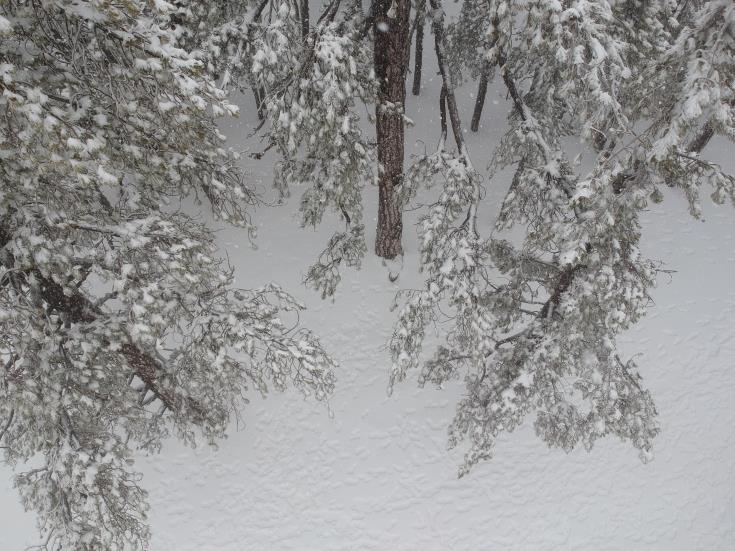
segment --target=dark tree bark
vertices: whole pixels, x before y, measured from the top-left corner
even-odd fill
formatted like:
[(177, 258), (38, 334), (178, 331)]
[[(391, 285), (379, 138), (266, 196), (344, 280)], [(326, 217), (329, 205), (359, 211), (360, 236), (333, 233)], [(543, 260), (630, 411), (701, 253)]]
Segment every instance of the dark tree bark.
[(416, 96), (420, 95), (422, 75), (423, 49), (423, 44), (425, 16), (425, 0), (420, 0), (415, 18), (416, 23), (415, 53), (413, 79), (412, 93)]
[(264, 95), (263, 91), (259, 86), (255, 85), (252, 89), (256, 104), (256, 108), (258, 119), (262, 121), (265, 119), (264, 107), (263, 103), (264, 99)]
[[(379, 81), (378, 100), (376, 108), (376, 123), (379, 175), (379, 207), (375, 251), (378, 256), (391, 260), (404, 252), (401, 243), (402, 227), (402, 211), (394, 190), (402, 184), (404, 155), (404, 133), (403, 108), (406, 93), (405, 80), (407, 60), (406, 52), (409, 46), (409, 28), (410, 0), (374, 0), (374, 61), (376, 75)], [(387, 16), (392, 4), (395, 12)]]
[(471, 131), (476, 132), (478, 131), (481, 117), (487, 93), (488, 83), (490, 69), (486, 63), (483, 67), (480, 77), (476, 101), (471, 122)]
[(695, 136), (691, 140), (687, 148), (690, 153), (699, 153), (710, 141), (714, 134), (714, 130), (710, 121), (708, 120)]
[(309, 32), (309, 27), (310, 23), (309, 18), (309, 0), (301, 0), (300, 8), (301, 14), (301, 27), (302, 37), (305, 42), (308, 36)]

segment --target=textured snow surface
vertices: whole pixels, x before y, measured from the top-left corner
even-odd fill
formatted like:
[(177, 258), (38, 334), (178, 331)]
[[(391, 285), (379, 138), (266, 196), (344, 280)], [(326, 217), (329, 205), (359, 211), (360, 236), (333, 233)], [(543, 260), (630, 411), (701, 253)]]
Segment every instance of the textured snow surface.
[[(652, 464), (641, 465), (633, 448), (610, 438), (599, 443), (592, 452), (550, 450), (535, 437), (530, 421), (515, 433), (500, 437), (495, 456), (460, 481), (455, 478), (462, 450), (446, 451), (446, 432), (462, 383), (442, 389), (417, 389), (414, 380), (398, 386), (392, 398), (385, 396), (389, 365), (385, 346), (395, 315), (388, 310), (396, 289), (419, 285), (414, 227), (408, 217), (405, 265), (396, 284), (388, 282), (387, 268), (369, 254), (362, 272), (347, 271), (335, 302), (325, 301), (300, 285), (304, 271), (322, 249), (330, 233), (329, 222), (319, 231), (299, 230), (294, 201), (280, 209), (262, 209), (256, 214), (260, 227), (257, 250), (251, 250), (243, 233), (225, 227), (220, 234), (221, 243), (238, 272), (238, 285), (251, 287), (275, 280), (310, 306), (302, 320), (318, 332), (340, 363), (337, 391), (327, 409), (292, 392), (253, 399), (242, 411), (242, 421), (217, 451), (206, 448), (191, 450), (172, 442), (160, 455), (140, 460), (151, 502), (152, 551), (264, 550), (475, 551), (611, 550), (728, 551), (735, 547), (735, 210), (705, 203), (705, 224), (692, 219), (681, 196), (668, 192), (663, 205), (654, 205), (645, 218), (644, 251), (678, 272), (661, 278), (650, 315), (623, 338), (623, 357), (637, 355), (644, 381), (655, 397), (662, 427)], [(33, 516), (22, 512), (11, 484), (9, 468), (0, 469), (0, 551), (18, 551), (37, 541)], [(437, 132), (433, 105), (408, 113), (417, 124), (412, 133), (414, 152), (433, 147)], [(487, 113), (481, 133), (470, 136), (470, 149), (479, 161), (503, 129), (503, 114)], [(735, 169), (731, 145), (720, 142), (710, 145), (732, 173)], [(252, 179), (267, 188), (271, 170), (266, 162), (252, 166)], [(506, 184), (494, 183), (488, 188), (488, 204), (497, 204)], [(236, 137), (247, 133), (253, 121), (245, 119), (225, 131)], [(487, 104), (504, 101), (496, 89)], [(365, 214), (369, 230), (376, 213), (369, 211)], [(376, 190), (368, 189), (368, 204), (373, 205)]]
[[(642, 466), (633, 447), (608, 438), (591, 452), (550, 450), (536, 438), (529, 423), (519, 432), (501, 438), (494, 461), (483, 463), (462, 481), (454, 478), (460, 453), (446, 451), (446, 430), (461, 385), (439, 391), (404, 383), (389, 400), (385, 393), (388, 364), (383, 348), (393, 318), (388, 309), (393, 293), (380, 262), (369, 258), (361, 274), (349, 273), (334, 304), (321, 302), (307, 291), (300, 292), (311, 307), (305, 320), (320, 332), (341, 363), (338, 390), (330, 405), (335, 417), (292, 393), (255, 401), (244, 412), (245, 429), (232, 435), (217, 453), (170, 447), (163, 455), (146, 461), (147, 482), (153, 503), (154, 550), (348, 550), (591, 550), (729, 551), (735, 548), (735, 323), (735, 218), (729, 208), (708, 208), (706, 224), (690, 219), (682, 200), (671, 198), (647, 219), (648, 248), (678, 271), (670, 284), (664, 276), (655, 297), (657, 304), (646, 320), (626, 336), (624, 350), (629, 355), (640, 352), (641, 371), (658, 404), (662, 429), (653, 463)], [(265, 223), (257, 254), (246, 253), (248, 270), (264, 280), (272, 276), (296, 290), (306, 251), (315, 249), (308, 234), (277, 235), (278, 228), (292, 223), (280, 212)], [(401, 277), (406, 285), (411, 268), (407, 265)]]

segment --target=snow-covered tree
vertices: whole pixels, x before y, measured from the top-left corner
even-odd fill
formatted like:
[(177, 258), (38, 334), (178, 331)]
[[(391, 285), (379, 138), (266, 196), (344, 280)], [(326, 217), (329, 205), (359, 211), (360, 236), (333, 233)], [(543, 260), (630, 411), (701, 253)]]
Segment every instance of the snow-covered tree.
[[(306, 187), (302, 202), (305, 223), (318, 223), (329, 208), (345, 220), (346, 231), (337, 233), (306, 279), (326, 296), (334, 293), (342, 265), (358, 266), (366, 248), (361, 224), (362, 188), (372, 177), (365, 171), (377, 156), (379, 220), (376, 253), (388, 259), (400, 253), (401, 206), (414, 197), (419, 187), (443, 181), (438, 198), (421, 219), (420, 244), (426, 288), (399, 296), (402, 307), (391, 348), (394, 364), (391, 384), (404, 378), (409, 368), (423, 366), (418, 381), (440, 384), (463, 373), (468, 387), (449, 434), (452, 445), (468, 438), (471, 445), (461, 472), (490, 455), (494, 438), (535, 412), (537, 433), (550, 444), (570, 449), (580, 443), (590, 448), (598, 437), (612, 433), (632, 442), (647, 460), (657, 428), (653, 399), (642, 386), (634, 365), (617, 354), (615, 337), (645, 315), (658, 266), (639, 254), (640, 214), (650, 200), (658, 200), (662, 184), (684, 189), (696, 217), (702, 183), (709, 183), (718, 202), (732, 195), (733, 179), (700, 154), (715, 132), (733, 138), (732, 5), (726, 0), (676, 2), (672, 0), (463, 0), (457, 18), (448, 22), (441, 0), (416, 1), (411, 8), (407, 3), (374, 1), (363, 11), (357, 3), (327, 2), (305, 32), (303, 3), (264, 0), (245, 9), (240, 33), (233, 32), (224, 69), (239, 68), (238, 83), (249, 83), (267, 110), (269, 143), (282, 153), (276, 180), (281, 188)], [(439, 102), (442, 123), (438, 150), (403, 170), (404, 86), (415, 32), (414, 94), (420, 93), (424, 21), (428, 21), (443, 82)], [(467, 79), (480, 80), (471, 129), (478, 130), (486, 91), (493, 78), (501, 81), (509, 96), (508, 133), (494, 150), (470, 152), (464, 144), (454, 88)], [(510, 187), (493, 229), (482, 236), (483, 189), (470, 153), (490, 167), (488, 184)], [(423, 361), (423, 341), (428, 327), (445, 316), (450, 328), (432, 360)], [(375, 102), (376, 153), (358, 126), (360, 105)], [(338, 123), (348, 119), (350, 132), (335, 133)], [(502, 182), (503, 169), (513, 169), (512, 182)], [(449, 127), (457, 148), (449, 146)]]
[[(502, 80), (510, 98), (509, 129), (490, 160), (494, 182), (500, 169), (514, 167), (514, 176), (494, 227), (487, 236), (479, 236), (475, 219), (482, 193), (459, 132), (456, 153), (448, 153), (443, 138), (437, 153), (421, 160), (409, 173), (412, 189), (434, 177), (443, 179), (442, 193), (421, 220), (420, 237), (426, 288), (405, 294), (391, 347), (394, 363), (391, 385), (405, 377), (409, 368), (421, 366), (419, 382), (438, 384), (463, 375), (467, 390), (450, 428), (450, 445), (470, 442), (460, 475), (491, 454), (499, 432), (512, 430), (533, 413), (537, 434), (549, 444), (569, 450), (581, 443), (589, 449), (599, 437), (613, 434), (634, 444), (644, 461), (652, 456), (652, 440), (658, 432), (655, 406), (632, 361), (619, 357), (615, 337), (645, 315), (658, 266), (640, 254), (640, 214), (650, 200), (659, 200), (661, 184), (683, 188), (697, 217), (700, 188), (708, 183), (717, 202), (735, 198), (735, 180), (700, 154), (714, 133), (734, 139), (735, 71), (735, 7), (730, 0), (715, 0), (688, 7), (670, 2), (604, 1), (504, 0), (488, 3), (490, 23), (479, 47)], [(444, 16), (438, 0), (433, 0), (433, 26), (446, 98), (451, 88), (451, 68), (442, 63)], [(449, 326), (445, 342), (428, 361), (423, 361), (422, 348), (427, 329), (439, 319)], [(581, 151), (594, 160), (583, 167), (578, 157), (570, 158), (563, 142), (585, 144)]]
[[(735, 196), (735, 180), (703, 155), (713, 135), (735, 140), (735, 6), (728, 0), (463, 0), (458, 19), (448, 22), (441, 0), (355, 2), (334, 0), (317, 7), (305, 0), (48, 1), (7, 1), (0, 8), (1, 155), (0, 353), (4, 361), (0, 408), (0, 441), (10, 462), (37, 461), (40, 466), (17, 478), (26, 505), (39, 511), (49, 547), (107, 549), (145, 541), (144, 494), (128, 464), (133, 448), (156, 449), (169, 432), (191, 442), (198, 433), (209, 441), (223, 434), (230, 412), (248, 388), (283, 387), (288, 381), (321, 399), (332, 389), (331, 361), (311, 334), (286, 329), (278, 315), (300, 307), (275, 286), (253, 292), (232, 289), (232, 272), (217, 258), (212, 233), (182, 206), (182, 197), (203, 198), (218, 217), (252, 230), (245, 206), (255, 199), (243, 184), (212, 117), (233, 111), (222, 89), (251, 89), (260, 115), (264, 149), (277, 151), (275, 185), (284, 195), (301, 187), (302, 225), (316, 225), (331, 213), (342, 223), (306, 277), (325, 297), (334, 294), (343, 266), (359, 266), (366, 251), (362, 195), (367, 183), (378, 183), (379, 223), (376, 253), (386, 259), (401, 254), (402, 207), (424, 186), (436, 186), (418, 229), (424, 288), (398, 295), (399, 318), (390, 346), (393, 363), (391, 386), (419, 367), (419, 383), (440, 385), (462, 375), (467, 387), (450, 428), (450, 445), (470, 444), (460, 474), (492, 455), (495, 438), (532, 415), (542, 440), (568, 450), (611, 434), (631, 442), (647, 461), (658, 428), (654, 403), (633, 362), (619, 355), (615, 339), (646, 313), (659, 266), (640, 254), (641, 213), (665, 185), (684, 190), (693, 216), (700, 216), (700, 190), (707, 184), (718, 203)], [(425, 22), (431, 30), (440, 75), (438, 149), (405, 169), (403, 155), (405, 85), (414, 35), (414, 93), (419, 93)], [(470, 77), (480, 82), (471, 129), (478, 129), (486, 89), (495, 78), (508, 92), (508, 132), (495, 148), (471, 152), (465, 142), (455, 88)], [(492, 228), (486, 228), (483, 185), (509, 189)], [(446, 340), (426, 359), (424, 337), (437, 320)], [(489, 177), (481, 181), (480, 163), (489, 167)], [(364, 129), (375, 123), (375, 139)]]
[(169, 434), (190, 443), (213, 442), (224, 435), (229, 420), (249, 394), (292, 386), (323, 400), (334, 388), (333, 363), (314, 336), (291, 321), (301, 306), (275, 285), (249, 291), (233, 287), (233, 271), (218, 256), (213, 231), (193, 213), (191, 201), (208, 203), (215, 217), (252, 231), (247, 209), (255, 199), (236, 168), (237, 157), (224, 147), (224, 136), (216, 129), (215, 116), (236, 113), (207, 73), (202, 60), (177, 46), (178, 28), (170, 22), (177, 8), (163, 1), (53, 0), (34, 2), (9, 0), (0, 4), (0, 359), (0, 442), (5, 460), (19, 471), (15, 481), (25, 507), (37, 512), (45, 549), (73, 550), (144, 549), (147, 538), (146, 497), (133, 466), (136, 450), (157, 451)]
[(210, 72), (221, 76), (223, 85), (251, 89), (262, 117), (264, 149), (256, 157), (273, 148), (278, 153), (273, 184), (286, 197), (293, 190), (302, 190), (300, 205), (301, 222), (304, 227), (317, 226), (329, 212), (337, 216), (343, 225), (330, 239), (324, 251), (307, 272), (306, 282), (325, 296), (332, 296), (340, 280), (340, 269), (346, 266), (359, 267), (366, 250), (361, 194), (365, 185), (373, 182), (375, 149), (363, 132), (360, 122), (365, 116), (359, 109), (373, 104), (377, 88), (372, 68), (371, 49), (366, 47), (365, 18), (355, 3), (343, 6), (338, 2), (328, 3), (316, 18), (309, 18), (309, 2), (296, 3), (286, 0), (266, 0), (253, 4), (231, 3), (240, 9), (237, 16), (216, 16), (205, 21), (196, 16), (197, 1), (182, 11), (184, 21), (199, 21), (202, 29), (192, 44), (199, 48)]
[[(197, 44), (208, 61), (208, 67), (233, 86), (251, 88), (264, 118), (262, 132), (266, 150), (275, 149), (278, 154), (274, 183), (282, 195), (301, 188), (301, 213), (303, 226), (317, 226), (328, 213), (336, 216), (344, 226), (334, 233), (321, 255), (307, 273), (306, 282), (327, 297), (334, 294), (343, 266), (359, 267), (366, 250), (361, 196), (366, 185), (378, 182), (380, 207), (375, 253), (391, 259), (401, 254), (402, 210), (399, 193), (403, 174), (403, 108), (410, 39), (410, 2), (375, 2), (365, 14), (358, 2), (328, 2), (310, 10), (308, 1), (268, 0), (254, 4), (240, 3), (240, 15), (207, 22)], [(363, 130), (365, 120), (376, 124), (376, 139), (371, 139)], [(193, 9), (182, 10), (190, 20)]]

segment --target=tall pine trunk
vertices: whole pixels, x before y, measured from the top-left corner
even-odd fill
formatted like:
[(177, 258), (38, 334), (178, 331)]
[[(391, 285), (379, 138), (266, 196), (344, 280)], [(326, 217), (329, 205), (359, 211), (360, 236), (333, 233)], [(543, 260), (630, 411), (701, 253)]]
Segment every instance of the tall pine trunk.
[(376, 76), (379, 80), (378, 101), (376, 108), (376, 125), (379, 171), (379, 207), (375, 251), (378, 256), (391, 260), (404, 252), (401, 243), (402, 227), (402, 211), (394, 190), (402, 184), (404, 153), (404, 133), (403, 110), (406, 92), (405, 81), (409, 35), (410, 0), (375, 0), (374, 39), (374, 60)]
[(414, 68), (412, 93), (416, 96), (420, 95), (422, 77), (423, 45), (425, 10), (425, 0), (419, 0), (416, 11), (415, 20), (416, 30)]
[(309, 16), (309, 0), (302, 0), (300, 6), (301, 26), (302, 38), (305, 43), (309, 33), (309, 27), (310, 23)]
[(474, 133), (478, 131), (487, 92), (490, 68), (486, 63), (482, 69), (480, 77), (477, 95), (471, 123), (471, 129)]

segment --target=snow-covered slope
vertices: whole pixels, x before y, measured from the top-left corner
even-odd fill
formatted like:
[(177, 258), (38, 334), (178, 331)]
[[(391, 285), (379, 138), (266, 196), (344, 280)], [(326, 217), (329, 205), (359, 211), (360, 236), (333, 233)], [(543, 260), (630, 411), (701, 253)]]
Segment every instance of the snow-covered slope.
[[(662, 205), (654, 205), (645, 217), (644, 252), (677, 271), (670, 280), (662, 276), (651, 314), (624, 338), (623, 351), (629, 356), (640, 353), (641, 373), (657, 401), (662, 429), (653, 463), (641, 465), (632, 446), (608, 439), (598, 444), (592, 453), (550, 450), (536, 438), (529, 423), (515, 433), (500, 437), (494, 460), (482, 464), (465, 478), (455, 479), (461, 451), (446, 451), (446, 429), (462, 384), (441, 390), (416, 388), (411, 382), (397, 387), (393, 397), (387, 398), (388, 354), (384, 348), (395, 316), (388, 310), (396, 289), (419, 285), (414, 226), (406, 224), (407, 253), (399, 280), (390, 284), (385, 266), (369, 254), (361, 272), (347, 271), (335, 302), (324, 301), (301, 285), (304, 270), (322, 248), (331, 230), (299, 230), (294, 204), (257, 211), (260, 230), (257, 250), (251, 250), (243, 233), (223, 227), (219, 239), (238, 273), (238, 285), (250, 287), (274, 280), (301, 298), (309, 307), (302, 321), (318, 332), (340, 363), (337, 392), (327, 408), (289, 392), (262, 400), (256, 395), (242, 413), (242, 422), (217, 451), (206, 448), (191, 450), (172, 442), (160, 455), (140, 460), (152, 504), (151, 519), (154, 536), (149, 551), (338, 550), (403, 551), (682, 550), (728, 551), (735, 548), (735, 291), (735, 210), (705, 204), (706, 224), (689, 218), (684, 200), (672, 192)], [(0, 551), (16, 551), (36, 542), (32, 516), (23, 514), (9, 482), (10, 470), (0, 470)], [(409, 136), (415, 151), (433, 148), (436, 137), (434, 82), (409, 114), (417, 123)], [(503, 109), (487, 112), (481, 132), (470, 137), (470, 148), (479, 167), (504, 127)], [(253, 126), (248, 100), (243, 100), (244, 118), (226, 129), (237, 145)], [(267, 159), (250, 166), (252, 179), (268, 189), (271, 169)], [(731, 144), (711, 143), (730, 172), (735, 171)], [(508, 182), (488, 182), (488, 205), (497, 205)], [(374, 189), (367, 189), (368, 221), (374, 220)], [(505, 102), (496, 89), (487, 104)]]

